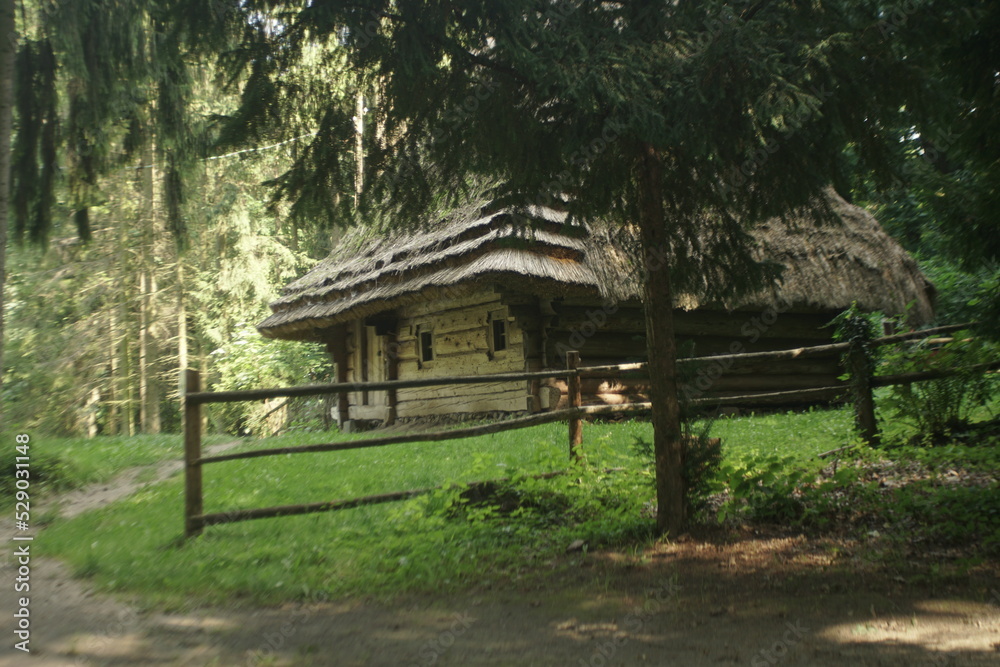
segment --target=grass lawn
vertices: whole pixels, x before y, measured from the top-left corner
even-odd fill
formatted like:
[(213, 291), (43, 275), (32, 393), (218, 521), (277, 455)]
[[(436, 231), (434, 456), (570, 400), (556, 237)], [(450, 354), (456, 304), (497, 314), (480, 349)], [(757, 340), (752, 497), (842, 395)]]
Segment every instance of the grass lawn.
[[(321, 501), (485, 479), (515, 477), (519, 506), (510, 513), (497, 507), (466, 505), (454, 489), (400, 502), (330, 513), (251, 521), (207, 528), (201, 538), (182, 542), (183, 484), (180, 476), (150, 487), (107, 508), (69, 520), (56, 519), (38, 543), (40, 552), (65, 558), (78, 575), (93, 577), (102, 588), (138, 592), (150, 601), (179, 606), (192, 597), (216, 601), (242, 596), (260, 602), (350, 595), (462, 589), (487, 577), (515, 581), (544, 573), (567, 559), (556, 559), (574, 539), (586, 540), (589, 548), (652, 540), (649, 502), (653, 496), (649, 466), (634, 446), (637, 440), (650, 441), (653, 431), (647, 422), (586, 424), (584, 446), (589, 465), (587, 471), (540, 482), (525, 476), (564, 468), (568, 465), (566, 424), (552, 424), (480, 438), (328, 453), (290, 455), (218, 463), (204, 467), (205, 512)], [(815, 454), (841, 445), (848, 439), (850, 418), (845, 410), (725, 419), (715, 422), (712, 434), (724, 438), (724, 455), (734, 462), (777, 453), (805, 461)], [(150, 443), (143, 452), (132, 441), (101, 439), (62, 448), (65, 464), (78, 470), (110, 470), (181, 454), (179, 436)], [(360, 438), (333, 432), (300, 434), (240, 444), (246, 449)]]

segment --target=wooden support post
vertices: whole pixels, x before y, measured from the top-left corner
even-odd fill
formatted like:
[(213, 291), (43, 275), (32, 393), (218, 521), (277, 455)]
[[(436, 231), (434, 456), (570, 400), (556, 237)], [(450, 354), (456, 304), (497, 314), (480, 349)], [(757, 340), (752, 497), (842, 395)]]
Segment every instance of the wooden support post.
[(185, 398), (187, 394), (201, 391), (199, 371), (187, 368), (184, 372), (184, 434), (185, 456), (185, 537), (189, 538), (201, 534), (203, 526), (201, 519), (203, 511), (201, 456), (201, 404)]
[[(386, 380), (391, 381), (398, 380), (399, 356), (399, 347), (397, 339), (397, 333), (394, 331), (384, 337), (385, 342), (383, 348), (385, 357), (386, 369)], [(386, 413), (384, 422), (387, 427), (395, 424), (397, 418), (398, 402), (398, 396), (396, 388), (391, 388), (386, 391)]]
[[(572, 371), (568, 376), (568, 396), (570, 408), (578, 408), (582, 406), (581, 382), (579, 377), (575, 372), (579, 365), (579, 351), (566, 351), (567, 370)], [(578, 448), (583, 442), (582, 420), (578, 415), (568, 419), (569, 431), (569, 444), (570, 456), (572, 460), (579, 460)]]
[(877, 446), (879, 442), (879, 435), (875, 412), (875, 406), (872, 385), (872, 370), (869, 356), (862, 343), (853, 343), (847, 355), (847, 367), (850, 377), (855, 417), (855, 427), (865, 442), (870, 446)]
[[(337, 383), (346, 383), (348, 378), (347, 343), (347, 327), (343, 325), (335, 330), (333, 342), (328, 345), (328, 349), (332, 356), (336, 366)], [(338, 394), (337, 409), (337, 416), (338, 426), (343, 429), (346, 422), (350, 419), (349, 412), (349, 393), (341, 390)]]

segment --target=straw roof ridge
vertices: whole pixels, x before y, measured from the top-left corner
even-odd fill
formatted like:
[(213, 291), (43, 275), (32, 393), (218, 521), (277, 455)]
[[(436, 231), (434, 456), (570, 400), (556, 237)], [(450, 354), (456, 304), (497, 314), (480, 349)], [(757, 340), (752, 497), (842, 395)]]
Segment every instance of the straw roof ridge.
[[(565, 212), (534, 206), (489, 212), (477, 203), (423, 231), (406, 230), (366, 236), (362, 231), (348, 238), (308, 273), (286, 287), (281, 298), (271, 304), (273, 314), (258, 326), (265, 335), (276, 337), (308, 337), (313, 329), (387, 310), (420, 298), (421, 291), (456, 289), (487, 282), (502, 282), (542, 296), (553, 296), (571, 291), (617, 300), (640, 299), (643, 284), (628, 237), (631, 231), (608, 233), (598, 224), (571, 223)], [(677, 294), (679, 308), (716, 307), (727, 309), (793, 304), (798, 308), (837, 311), (856, 301), (863, 308), (901, 315), (911, 303), (910, 322), (927, 322), (932, 316), (933, 289), (912, 259), (879, 225), (870, 213), (848, 203), (830, 189), (826, 201), (841, 223), (824, 223), (794, 215), (768, 221), (751, 231), (758, 259), (783, 265), (782, 281), (744, 298), (714, 304), (698, 293)], [(728, 274), (723, 262), (690, 281), (697, 293), (713, 281), (725, 280)], [(709, 246), (705, 239), (689, 239), (680, 245), (695, 256)]]
[(470, 261), (407, 276), (398, 282), (371, 285), (366, 289), (340, 293), (328, 300), (296, 303), (294, 308), (278, 309), (258, 327), (263, 331), (277, 335), (291, 333), (298, 322), (309, 321), (311, 328), (329, 326), (342, 320), (345, 314), (350, 313), (351, 318), (367, 316), (385, 310), (387, 303), (397, 303), (419, 294), (429, 288), (444, 288), (474, 282), (513, 280), (523, 281), (526, 276), (533, 281), (548, 282), (550, 286), (569, 285), (590, 288), (596, 280), (584, 263), (553, 257), (522, 248), (485, 248)]
[[(387, 281), (394, 282), (403, 274), (421, 273), (460, 258), (471, 260), (479, 255), (478, 250), (488, 247), (508, 247), (529, 246), (538, 254), (582, 259), (586, 249), (583, 240), (540, 229), (527, 231), (505, 223), (503, 216), (495, 215), (487, 220), (492, 224), (478, 224), (449, 237), (437, 234), (434, 243), (398, 250), (392, 260), (374, 259), (380, 255), (362, 256), (340, 263), (331, 258), (323, 261), (305, 276), (286, 288), (284, 295), (271, 305), (277, 310), (304, 301), (326, 300), (342, 290), (363, 291)], [(471, 230), (478, 234), (467, 234)]]
[(443, 219), (439, 227), (429, 228), (387, 230), (383, 233), (375, 233), (369, 228), (354, 228), (329, 255), (306, 274), (283, 288), (279, 305), (321, 287), (340, 285), (347, 282), (360, 283), (375, 279), (378, 275), (411, 270), (423, 264), (443, 260), (466, 252), (489, 240), (520, 237), (541, 245), (572, 247), (580, 252), (584, 251), (583, 241), (565, 234), (565, 215), (550, 211), (538, 214), (533, 210), (530, 218), (511, 210), (504, 210), (485, 215), (471, 215), (468, 207), (448, 218)]

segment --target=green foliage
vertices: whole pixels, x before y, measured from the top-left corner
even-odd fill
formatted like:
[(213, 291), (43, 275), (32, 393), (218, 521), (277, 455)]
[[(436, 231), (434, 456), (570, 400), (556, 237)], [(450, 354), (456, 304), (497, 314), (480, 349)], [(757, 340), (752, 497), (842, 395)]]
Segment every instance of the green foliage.
[[(992, 474), (1000, 465), (1000, 451), (995, 447), (952, 445), (929, 449), (918, 445), (875, 451), (859, 443), (830, 463), (806, 462), (791, 456), (772, 456), (743, 461), (727, 461), (722, 467), (721, 486), (726, 492), (717, 514), (718, 521), (776, 523), (795, 526), (808, 530), (848, 530), (860, 534), (864, 540), (885, 539), (892, 545), (913, 547), (922, 544), (968, 547), (975, 544), (986, 554), (1000, 554), (1000, 487)], [(894, 480), (892, 486), (886, 486), (885, 479)]]
[(728, 463), (719, 470), (723, 486), (729, 493), (729, 497), (719, 510), (718, 521), (732, 520), (742, 516), (755, 520), (780, 523), (787, 523), (800, 519), (803, 511), (803, 505), (796, 492), (806, 475), (806, 471), (795, 466), (795, 456), (771, 456), (742, 463)]
[[(331, 363), (322, 346), (289, 341), (265, 339), (251, 324), (243, 324), (234, 334), (233, 338), (212, 353), (215, 371), (219, 376), (212, 389), (222, 391), (282, 387), (313, 383), (330, 382)], [(228, 432), (263, 436), (272, 434), (276, 427), (267, 423), (267, 415), (285, 399), (274, 399), (274, 401), (227, 403), (214, 408), (216, 417)], [(280, 429), (303, 419), (307, 421), (321, 417), (325, 403), (321, 396), (319, 399), (295, 399), (288, 403), (290, 415), (284, 415), (279, 422)]]
[[(102, 434), (139, 431), (140, 333), (144, 310), (150, 321), (147, 383), (158, 394), (163, 431), (180, 429), (178, 385), (180, 307), (184, 307), (188, 365), (208, 371), (202, 385), (247, 386), (233, 357), (255, 334), (251, 326), (265, 317), (281, 286), (304, 271), (312, 257), (325, 254), (331, 238), (297, 238), (297, 232), (267, 207), (268, 193), (259, 183), (279, 171), (289, 158), (285, 148), (201, 162), (185, 179), (186, 200), (175, 200), (187, 226), (188, 247), (182, 253), (167, 232), (168, 221), (163, 214), (150, 220), (142, 176), (150, 170), (116, 168), (98, 180), (108, 195), (88, 215), (98, 231), (87, 245), (76, 241), (65, 202), (55, 209), (49, 248), (10, 247), (4, 380), (1, 397), (9, 424), (57, 435), (83, 434), (93, 429)], [(321, 352), (307, 346), (292, 352), (289, 345), (268, 348), (265, 341), (251, 341), (260, 365), (275, 364), (275, 369), (259, 368), (263, 383), (280, 376), (282, 385), (300, 384), (317, 375)], [(230, 109), (234, 100), (209, 84), (204, 80), (178, 82), (200, 114), (196, 135), (207, 116)], [(240, 411), (215, 415), (220, 430), (238, 431), (240, 421), (259, 419), (261, 405), (246, 405)], [(324, 411), (319, 403), (302, 399), (289, 403), (289, 414), (297, 424), (319, 420)], [(139, 274), (158, 287), (146, 309), (139, 292)], [(213, 361), (226, 358), (226, 377), (216, 370)], [(289, 364), (308, 356), (299, 374)], [(285, 413), (280, 411), (273, 416), (274, 427)]]
[(917, 431), (914, 437), (928, 443), (939, 442), (947, 438), (949, 433), (967, 426), (973, 411), (988, 404), (1000, 389), (1000, 377), (982, 370), (970, 370), (971, 366), (997, 360), (1000, 356), (997, 346), (972, 337), (970, 332), (956, 332), (948, 343), (931, 343), (921, 342), (908, 348), (900, 348), (886, 359), (884, 370), (885, 374), (931, 371), (959, 371), (954, 375), (943, 378), (893, 386), (881, 403), (894, 419), (909, 424)]
[(901, 490), (893, 499), (893, 512), (898, 516), (905, 516), (914, 524), (920, 527), (928, 540), (949, 545), (965, 545), (978, 542), (984, 554), (1000, 554), (1000, 484), (994, 482), (984, 487), (948, 486), (933, 487), (921, 484)]
[[(686, 507), (685, 514), (697, 521), (702, 515), (711, 495), (718, 490), (716, 479), (721, 472), (722, 444), (720, 438), (709, 438), (707, 427), (696, 436), (685, 435), (682, 455), (683, 465), (684, 495)], [(644, 458), (652, 470), (654, 455), (652, 442), (637, 438), (632, 445), (638, 455)], [(651, 484), (655, 481), (651, 476), (649, 480)]]
[(1000, 264), (992, 263), (971, 270), (964, 268), (944, 257), (938, 256), (920, 261), (921, 268), (938, 291), (935, 306), (936, 320), (945, 323), (979, 322), (981, 326), (977, 330), (977, 335), (1000, 341)]
[(833, 332), (833, 339), (838, 342), (844, 342), (861, 347), (872, 364), (877, 357), (879, 348), (872, 347), (870, 342), (882, 335), (884, 323), (890, 320), (881, 312), (863, 312), (855, 301), (846, 309), (833, 318), (830, 324), (834, 327)]

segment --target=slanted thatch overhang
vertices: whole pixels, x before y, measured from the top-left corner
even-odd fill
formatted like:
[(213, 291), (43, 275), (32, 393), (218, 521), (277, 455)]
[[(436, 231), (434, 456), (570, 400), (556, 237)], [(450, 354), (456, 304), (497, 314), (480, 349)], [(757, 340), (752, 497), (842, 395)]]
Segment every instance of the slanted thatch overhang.
[[(380, 234), (361, 228), (348, 234), (335, 250), (305, 275), (284, 288), (281, 298), (271, 304), (273, 314), (257, 326), (264, 336), (296, 340), (323, 340), (325, 329), (357, 319), (369, 318), (415, 301), (463, 294), (498, 284), (509, 290), (546, 297), (575, 296), (639, 300), (641, 281), (618, 250), (592, 238), (586, 225), (567, 224), (565, 213), (535, 206), (521, 213), (502, 211), (483, 215), (478, 207), (454, 212), (431, 228)], [(764, 291), (729, 304), (704, 304), (697, 294), (679, 294), (676, 305), (688, 309), (703, 307), (733, 309), (778, 307), (817, 312), (839, 312), (856, 301), (863, 309), (906, 315), (913, 325), (932, 319), (933, 288), (919, 270), (914, 260), (882, 229), (872, 215), (829, 191), (827, 197), (841, 224), (819, 223), (808, 220), (770, 220), (753, 231), (760, 257), (784, 266), (782, 280)]]

